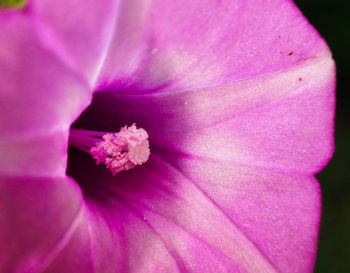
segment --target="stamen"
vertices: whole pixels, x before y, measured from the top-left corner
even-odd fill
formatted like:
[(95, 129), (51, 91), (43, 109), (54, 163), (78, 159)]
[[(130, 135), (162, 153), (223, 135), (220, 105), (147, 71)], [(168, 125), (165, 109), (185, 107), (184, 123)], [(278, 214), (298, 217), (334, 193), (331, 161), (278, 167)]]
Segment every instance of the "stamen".
[(131, 127), (125, 126), (117, 133), (90, 131), (79, 129), (71, 129), (70, 131), (69, 144), (70, 146), (81, 150), (92, 155), (97, 164), (104, 163), (108, 169), (109, 168), (113, 175), (116, 175), (119, 171), (128, 170), (135, 167), (137, 165), (141, 165), (148, 160), (150, 153), (148, 135), (146, 131), (140, 127), (138, 130), (134, 123)]

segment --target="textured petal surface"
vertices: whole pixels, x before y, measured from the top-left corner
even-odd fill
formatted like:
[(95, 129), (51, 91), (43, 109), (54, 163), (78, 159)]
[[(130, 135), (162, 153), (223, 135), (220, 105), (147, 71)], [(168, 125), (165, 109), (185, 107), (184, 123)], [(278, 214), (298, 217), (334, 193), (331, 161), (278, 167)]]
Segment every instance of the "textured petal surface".
[[(109, 226), (113, 228), (116, 222), (119, 230), (122, 221), (122, 234), (124, 242), (124, 272), (192, 272), (311, 272), (314, 262), (320, 213), (320, 194), (317, 181), (310, 176), (285, 173), (254, 168), (175, 157), (166, 161), (155, 155), (144, 166), (112, 177), (105, 168), (94, 167), (94, 161), (78, 151), (73, 157), (72, 174), (80, 181), (89, 202), (98, 203)], [(96, 177), (95, 184), (90, 183), (91, 177)], [(82, 172), (80, 168), (84, 168), (89, 171)], [(106, 249), (108, 245), (104, 243)]]
[(0, 13), (0, 127), (1, 134), (0, 139), (0, 173), (47, 175), (63, 175), (65, 171), (68, 129), (71, 123), (79, 114), (82, 109), (90, 102), (90, 91), (88, 83), (80, 75), (76, 74), (61, 61), (54, 52), (44, 47), (35, 32), (35, 27), (30, 14), (26, 11), (12, 13), (4, 12)]
[(317, 56), (325, 54), (329, 55), (324, 42), (317, 33), (305, 19), (292, 1), (280, 0), (269, 1), (241, 0), (234, 1), (228, 0), (217, 1), (207, 0), (180, 1), (164, 0), (146, 0), (141, 2), (136, 0), (122, 1), (120, 8), (120, 15), (108, 56), (100, 79), (103, 84), (114, 82), (115, 88), (119, 91), (129, 93), (136, 93), (159, 92), (165, 90), (205, 87), (225, 84), (234, 81), (282, 71), (311, 61)]
[[(247, 272), (310, 272), (313, 266), (320, 212), (319, 191), (317, 183), (313, 178), (301, 175), (292, 175), (276, 172), (188, 159), (173, 158), (171, 164), (155, 156), (144, 166), (113, 178), (106, 168), (96, 168), (92, 159), (78, 152), (73, 162), (85, 163), (74, 169), (83, 186), (87, 203), (83, 206), (79, 190), (72, 182), (63, 180), (26, 178), (1, 178), (1, 225), (0, 234), (2, 250), (1, 263), (3, 272), (34, 272), (45, 269), (46, 273), (71, 272), (160, 272)], [(181, 174), (177, 169), (177, 164), (183, 169)], [(95, 178), (94, 183), (90, 184), (91, 176)], [(82, 172), (79, 168), (89, 170)]]
[(135, 122), (148, 131), (154, 149), (159, 149), (172, 154), (182, 154), (229, 162), (304, 173), (314, 173), (320, 170), (329, 159), (333, 151), (334, 84), (335, 78), (333, 61), (328, 58), (318, 60), (312, 64), (287, 71), (254, 79), (236, 82), (220, 87), (145, 95), (126, 95), (109, 92), (96, 93), (92, 104), (77, 126), (101, 130), (119, 128), (126, 124), (130, 125)]
[(194, 183), (217, 207), (231, 219), (243, 234), (248, 237), (274, 267), (280, 272), (312, 272), (316, 254), (321, 206), (320, 192), (317, 180), (312, 176), (297, 174), (291, 174), (275, 171), (249, 167), (183, 158), (176, 161), (172, 160), (175, 166), (181, 166), (181, 170), (184, 176)]
[[(0, 173), (42, 176), (59, 176), (63, 178), (0, 178), (0, 271), (15, 273), (32, 272), (58, 273), (125, 272), (136, 273), (159, 272), (311, 272), (315, 258), (320, 212), (320, 199), (317, 181), (312, 177), (328, 160), (333, 150), (334, 66), (325, 43), (303, 17), (291, 1), (187, 1), (155, 0), (135, 1), (58, 1), (29, 1), (28, 9), (0, 15), (0, 59)], [(113, 177), (107, 169), (97, 165), (88, 155), (72, 150), (67, 173), (75, 178), (83, 192), (83, 199), (76, 183), (63, 177), (65, 172), (68, 127), (89, 102), (91, 88), (98, 78), (100, 86), (91, 106), (75, 125), (86, 129), (115, 131), (134, 122), (147, 130), (150, 136), (152, 156), (146, 164)]]
[[(214, 35), (209, 42), (191, 44), (188, 39), (206, 39), (204, 17), (212, 11), (204, 9), (194, 15), (200, 28), (181, 29), (181, 25), (190, 17), (181, 12), (174, 31), (166, 30), (167, 23), (163, 21), (162, 27), (156, 28), (158, 15), (147, 21), (147, 1), (140, 9), (134, 10), (126, 4), (122, 6), (139, 19), (129, 24), (122, 19), (119, 34), (123, 42), (115, 45), (114, 51), (109, 54), (101, 83), (108, 83), (112, 77), (114, 82), (95, 94), (92, 104), (76, 123), (77, 127), (96, 130), (115, 130), (135, 122), (150, 134), (152, 160), (143, 166), (113, 178), (103, 167), (95, 167), (92, 160), (78, 152), (72, 154), (68, 172), (80, 183), (90, 202), (106, 207), (102, 210), (110, 226), (114, 226), (115, 215), (121, 219), (125, 253), (123, 268), (125, 272), (254, 272), (311, 272), (314, 266), (320, 215), (320, 194), (318, 182), (311, 176), (326, 164), (333, 152), (334, 78), (334, 64), (325, 45), (289, 2), (283, 2), (280, 15), (273, 12), (260, 21), (259, 31), (276, 34), (276, 41), (268, 35), (256, 37), (257, 32), (242, 31), (234, 27), (225, 30), (228, 34), (224, 42)], [(247, 20), (249, 26), (253, 25), (262, 18), (254, 18), (248, 2), (246, 9), (240, 10), (240, 18), (246, 18), (243, 11), (256, 20)], [(258, 2), (253, 8), (260, 12), (270, 6)], [(288, 39), (278, 44), (279, 32), (288, 33)], [(122, 35), (127, 26), (135, 30), (134, 35)], [(250, 41), (244, 50), (237, 49), (246, 38)], [(165, 37), (173, 42), (160, 44)], [(239, 21), (243, 29), (247, 18)], [(172, 2), (162, 11), (172, 9)], [(112, 64), (121, 62), (123, 69)], [(256, 64), (249, 58), (249, 54), (255, 58)], [(231, 13), (227, 18), (236, 19)], [(168, 36), (168, 32), (177, 39)]]
[(57, 254), (70, 239), (81, 219), (82, 198), (78, 187), (68, 179), (37, 178), (33, 177), (8, 177), (0, 176), (0, 271), (6, 273), (40, 272)]
[(81, 190), (77, 184), (69, 178), (8, 177), (0, 176), (0, 272), (9, 273), (24, 273), (51, 272), (60, 273), (64, 272), (81, 273), (101, 272), (108, 273), (122, 272), (123, 262), (122, 257), (123, 235), (118, 227), (118, 221), (121, 217), (116, 215), (117, 211), (108, 214), (109, 217), (113, 216), (113, 226), (108, 223), (101, 207), (97, 208), (92, 206), (88, 207), (82, 197)]
[(62, 0), (53, 2), (49, 0), (39, 0), (31, 2), (29, 7), (36, 29), (37, 33), (40, 38), (43, 45), (52, 50), (73, 70), (84, 76), (89, 83), (93, 85), (95, 82), (107, 53), (111, 39), (111, 35), (116, 23), (119, 10), (119, 0), (80, 0), (76, 1), (66, 0)]

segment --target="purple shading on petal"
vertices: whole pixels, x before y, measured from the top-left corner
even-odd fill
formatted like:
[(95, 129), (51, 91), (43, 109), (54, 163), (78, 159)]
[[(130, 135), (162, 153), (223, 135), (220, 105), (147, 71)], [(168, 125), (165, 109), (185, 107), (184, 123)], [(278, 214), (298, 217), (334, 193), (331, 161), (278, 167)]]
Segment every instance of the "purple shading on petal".
[[(325, 43), (292, 2), (283, 0), (265, 1), (154, 0), (136, 1), (89, 0), (85, 1), (57, 1), (38, 0), (29, 2), (23, 11), (0, 12), (0, 271), (7, 273), (48, 273), (77, 272), (81, 273), (226, 272), (312, 272), (316, 253), (321, 206), (319, 185), (313, 176), (327, 163), (333, 152), (333, 128), (335, 73), (331, 54)], [(148, 132), (150, 145), (150, 159), (140, 166), (112, 175), (107, 168), (97, 164), (90, 154), (70, 147), (67, 156), (69, 128), (108, 132), (116, 132), (135, 123)]]

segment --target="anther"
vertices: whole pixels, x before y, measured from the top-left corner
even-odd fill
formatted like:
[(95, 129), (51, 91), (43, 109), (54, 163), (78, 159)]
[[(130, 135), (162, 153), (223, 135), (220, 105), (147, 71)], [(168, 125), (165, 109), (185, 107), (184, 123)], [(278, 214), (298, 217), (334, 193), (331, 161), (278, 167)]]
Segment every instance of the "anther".
[(140, 128), (138, 129), (134, 123), (131, 127), (125, 126), (117, 133), (90, 131), (79, 129), (71, 129), (70, 131), (69, 144), (70, 146), (81, 150), (92, 155), (97, 164), (104, 163), (108, 169), (109, 168), (113, 175), (116, 175), (119, 171), (128, 170), (144, 163), (148, 160), (150, 153), (148, 135), (144, 129)]

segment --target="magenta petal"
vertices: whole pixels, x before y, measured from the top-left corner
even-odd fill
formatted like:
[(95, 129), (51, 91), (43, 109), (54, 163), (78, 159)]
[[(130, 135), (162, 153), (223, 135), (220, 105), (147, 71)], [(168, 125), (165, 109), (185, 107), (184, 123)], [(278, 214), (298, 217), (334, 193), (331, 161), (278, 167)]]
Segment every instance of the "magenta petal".
[[(203, 0), (107, 1), (58, 1), (37, 0), (28, 2), (28, 7), (21, 11), (0, 13), (0, 53), (0, 173), (9, 175), (0, 177), (0, 271), (25, 273), (100, 272), (170, 272), (311, 272), (314, 264), (320, 215), (320, 194), (317, 182), (312, 176), (327, 162), (333, 150), (334, 66), (327, 46), (291, 1), (209, 1)], [(92, 104), (76, 125), (88, 129), (115, 130), (135, 122), (149, 132), (152, 157), (143, 165), (114, 177), (85, 154), (72, 151), (67, 173), (76, 179), (83, 192), (84, 199), (77, 185), (65, 176), (68, 128), (87, 104), (96, 81), (100, 86)]]
[[(92, 214), (103, 216), (112, 231), (118, 230), (123, 242), (123, 257), (125, 272), (286, 272), (311, 272), (314, 264), (320, 215), (320, 194), (317, 181), (310, 176), (285, 173), (254, 168), (243, 167), (196, 160), (172, 157), (171, 165), (159, 157), (153, 155), (151, 160), (137, 169), (122, 173), (116, 178), (111, 177), (106, 169), (96, 168), (86, 160), (86, 171), (79, 176), (79, 180), (85, 182), (93, 177), (96, 184), (91, 184), (86, 194), (96, 199), (87, 201), (99, 203), (99, 210), (91, 210)], [(119, 253), (119, 244), (112, 245), (104, 240), (100, 240), (99, 233), (95, 232), (92, 238), (100, 249), (113, 253), (113, 248)], [(96, 263), (106, 263), (106, 257), (100, 256)], [(177, 170), (181, 165), (182, 173)]]
[[(138, 192), (133, 191), (133, 182), (128, 180), (118, 192), (123, 196), (126, 196), (131, 204), (136, 204), (144, 217), (145, 222), (152, 226), (173, 252), (180, 257), (186, 268), (199, 264), (201, 260), (200, 256), (191, 256), (191, 254), (206, 248), (210, 247), (215, 255), (221, 258), (221, 254), (227, 258), (241, 270), (247, 272), (311, 272), (314, 264), (320, 213), (320, 201), (318, 184), (313, 178), (300, 175), (291, 175), (269, 171), (261, 171), (257, 169), (233, 167), (225, 167), (220, 164), (216, 164), (193, 161), (179, 161), (178, 165), (189, 168), (182, 174), (177, 172), (168, 165), (155, 160), (151, 164), (155, 164), (153, 173), (149, 172), (142, 174), (145, 180), (137, 183)], [(202, 272), (211, 272), (215, 270), (209, 266), (202, 268)], [(187, 235), (199, 239), (204, 243), (186, 239)], [(199, 272), (195, 268), (192, 272)], [(226, 272), (223, 267), (222, 272)]]
[(104, 126), (108, 128), (119, 127), (137, 121), (139, 126), (147, 128), (153, 149), (159, 149), (171, 154), (185, 154), (220, 161), (305, 173), (316, 173), (326, 164), (333, 152), (333, 134), (335, 74), (333, 61), (329, 57), (316, 60), (308, 65), (250, 80), (234, 82), (224, 86), (209, 88), (139, 95), (126, 95), (108, 91), (97, 93), (91, 107), (86, 114), (87, 123), (82, 122), (81, 126), (95, 129)]
[(198, 238), (193, 234), (160, 214), (142, 206), (134, 205), (128, 205), (124, 211), (125, 238), (127, 255), (125, 258), (126, 268), (126, 272), (167, 272), (171, 273), (178, 272), (219, 272), (243, 272), (240, 267), (219, 251), (205, 242)]
[[(287, 170), (293, 172), (314, 174), (323, 168), (330, 158), (334, 150), (333, 135), (334, 130), (335, 84), (334, 64), (330, 61), (326, 61), (326, 66), (318, 63), (308, 74), (301, 71), (302, 83), (291, 92), (262, 105), (238, 114), (227, 114), (216, 124), (182, 134), (181, 137), (174, 135), (174, 152), (186, 154), (220, 161), (224, 161), (251, 166), (258, 166), (269, 169)], [(277, 79), (281, 77), (280, 84), (293, 84), (293, 82), (300, 82), (298, 77), (291, 77), (289, 81), (283, 81), (282, 75), (274, 75)], [(267, 81), (261, 85), (262, 90), (270, 90)], [(214, 113), (220, 106), (215, 106), (211, 109)]]
[(89, 103), (91, 92), (106, 54), (116, 16), (118, 1), (83, 1), (84, 3), (77, 1), (54, 2), (42, 0), (43, 1), (30, 1), (24, 10), (13, 12), (0, 11), (0, 91), (0, 129), (2, 133), (0, 140), (0, 173), (4, 173), (20, 175), (64, 175), (66, 166), (68, 130), (72, 122)]
[(0, 179), (0, 272), (39, 272), (48, 265), (71, 239), (71, 237), (80, 221), (82, 209), (82, 199), (80, 190), (70, 179), (60, 178), (40, 178), (36, 177), (14, 178), (2, 177)]
[(118, 220), (121, 217), (116, 215), (116, 219), (114, 219), (113, 228), (108, 224), (103, 216), (103, 211), (90, 211), (85, 205), (82, 209), (81, 216), (77, 221), (76, 227), (70, 235), (70, 239), (64, 245), (56, 254), (54, 258), (46, 267), (44, 273), (51, 273), (74, 272), (84, 273), (99, 272), (104, 273), (123, 272), (122, 268), (124, 263), (123, 256), (123, 239), (118, 232)]
[(268, 2), (251, 0), (245, 1), (241, 0), (237, 1), (226, 0), (222, 1), (184, 0), (178, 1), (166, 0), (144, 1), (123, 1), (120, 8), (120, 16), (111, 47), (100, 79), (102, 83), (115, 82), (118, 91), (130, 93), (143, 93), (167, 90), (195, 88), (221, 85), (235, 81), (283, 71), (309, 63), (319, 56), (329, 56), (330, 54), (324, 42), (303, 16), (292, 1), (281, 0)]
[(111, 35), (117, 21), (119, 0), (88, 0), (76, 1), (66, 0), (54, 2), (47, 0), (38, 0), (32, 2), (30, 7), (37, 32), (43, 45), (54, 51), (65, 63), (78, 73), (84, 75), (87, 81), (92, 85), (94, 85), (109, 47), (111, 39)]
[(101, 272), (105, 273), (114, 272), (122, 272), (123, 263), (122, 258), (122, 238), (118, 231), (118, 216), (113, 222), (113, 229), (111, 230), (101, 210), (96, 208), (88, 207), (82, 198), (80, 189), (75, 182), (68, 178), (36, 178), (32, 177), (20, 178), (0, 177), (0, 272), (34, 273), (39, 272), (52, 273), (73, 272), (82, 273)]
[(217, 163), (208, 161), (183, 158), (172, 162), (181, 169), (184, 176), (195, 184), (207, 197), (214, 204), (228, 217), (232, 220), (242, 233), (250, 239), (266, 258), (280, 272), (312, 272), (316, 254), (321, 207), (320, 189), (317, 180), (312, 176), (274, 171), (228, 164)]
[(66, 166), (66, 155), (68, 131), (70, 125), (88, 103), (90, 99), (90, 92), (88, 83), (61, 62), (53, 52), (44, 48), (36, 36), (32, 22), (26, 13), (4, 14), (0, 13), (0, 107), (0, 129), (1, 133), (0, 140), (0, 173), (25, 174), (45, 176), (46, 175), (64, 175)]

